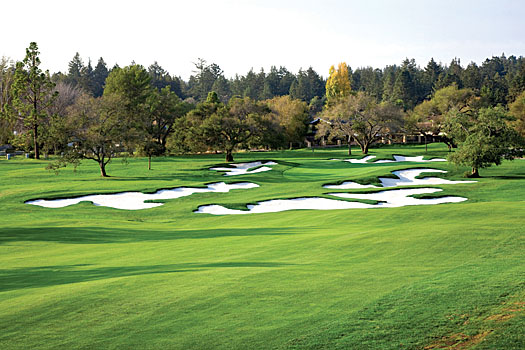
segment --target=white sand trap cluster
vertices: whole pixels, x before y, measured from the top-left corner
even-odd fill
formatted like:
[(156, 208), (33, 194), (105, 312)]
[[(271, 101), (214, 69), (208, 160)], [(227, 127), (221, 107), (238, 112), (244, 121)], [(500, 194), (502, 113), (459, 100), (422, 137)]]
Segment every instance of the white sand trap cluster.
[[(249, 174), (258, 173), (268, 171), (273, 169), (267, 165), (277, 165), (277, 163), (272, 161), (263, 162), (259, 161), (247, 163), (230, 164), (235, 168), (227, 167), (222, 167), (210, 168), (210, 170), (221, 171), (226, 172), (223, 176), (231, 176)], [(253, 168), (255, 170), (249, 170)]]
[(391, 178), (379, 178), (382, 186), (367, 185), (363, 185), (355, 182), (349, 181), (344, 182), (339, 185), (324, 185), (323, 188), (332, 189), (350, 189), (373, 188), (389, 187), (406, 186), (427, 185), (457, 184), (464, 183), (474, 183), (477, 181), (455, 181), (434, 177), (427, 177), (416, 179), (416, 177), (423, 173), (433, 172), (444, 173), (448, 171), (426, 168), (428, 169), (410, 169), (391, 172), (398, 177), (397, 179)]
[(243, 210), (229, 209), (223, 206), (217, 205), (208, 205), (199, 207), (196, 213), (206, 213), (216, 215), (223, 215), (246, 214), (279, 212), (291, 210), (304, 210), (308, 209), (313, 210), (354, 209), (384, 208), (391, 207), (399, 207), (413, 205), (428, 205), (446, 203), (453, 203), (465, 201), (467, 198), (451, 196), (436, 198), (419, 199), (411, 197), (412, 195), (427, 194), (438, 192), (443, 190), (434, 188), (419, 188), (417, 189), (400, 189), (368, 194), (330, 193), (329, 195), (345, 198), (374, 200), (382, 202), (375, 204), (370, 204), (358, 202), (351, 202), (318, 197), (272, 200), (259, 202), (254, 205), (247, 205), (247, 210)]
[[(266, 213), (306, 209), (316, 210), (382, 208), (416, 205), (429, 205), (447, 203), (455, 203), (467, 200), (467, 198), (454, 196), (450, 196), (435, 198), (426, 198), (420, 199), (412, 197), (414, 195), (429, 194), (443, 191), (436, 188), (418, 188), (414, 189), (398, 189), (365, 194), (345, 193), (327, 193), (331, 196), (350, 199), (374, 200), (380, 202), (376, 204), (370, 204), (358, 202), (351, 202), (318, 197), (271, 200), (259, 202), (254, 205), (247, 205), (247, 210), (230, 209), (219, 205), (208, 205), (199, 207), (196, 213), (206, 213), (216, 215)], [(427, 168), (428, 169), (409, 169), (392, 172), (399, 178), (379, 178), (383, 187), (389, 187), (423, 185), (453, 184), (464, 183), (472, 183), (477, 181), (453, 181), (435, 177), (427, 177), (416, 179), (421, 173), (432, 172), (446, 173), (447, 171)], [(340, 185), (325, 185), (324, 188), (339, 189), (381, 188), (379, 186), (369, 185), (362, 185), (348, 180)]]
[(95, 205), (109, 207), (118, 209), (133, 210), (145, 209), (157, 207), (163, 205), (163, 203), (145, 203), (145, 201), (152, 200), (167, 200), (191, 195), (195, 193), (214, 192), (228, 192), (234, 189), (247, 189), (259, 187), (257, 184), (246, 182), (230, 184), (221, 182), (209, 184), (204, 188), (184, 187), (160, 190), (152, 194), (146, 194), (139, 192), (125, 192), (113, 194), (97, 195), (90, 195), (67, 199), (62, 199), (46, 200), (42, 199), (25, 202), (29, 204), (50, 208), (60, 208), (86, 201), (91, 202)]
[[(377, 156), (367, 156), (360, 159), (343, 159), (343, 161), (355, 164), (376, 164), (384, 163), (407, 162), (443, 162), (447, 159), (439, 158), (435, 158), (427, 160), (422, 159), (425, 156), (416, 156), (408, 157), (404, 156), (394, 155), (394, 160), (379, 160), (372, 162), (368, 162), (373, 159)], [(330, 159), (333, 160), (341, 160), (339, 159)]]

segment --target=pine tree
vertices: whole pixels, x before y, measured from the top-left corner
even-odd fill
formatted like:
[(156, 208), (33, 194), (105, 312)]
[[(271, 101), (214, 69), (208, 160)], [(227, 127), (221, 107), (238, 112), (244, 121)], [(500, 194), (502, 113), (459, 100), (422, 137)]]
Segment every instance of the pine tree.
[(55, 84), (52, 82), (48, 71), (44, 72), (39, 68), (41, 62), (38, 56), (39, 52), (36, 42), (31, 42), (29, 47), (26, 50), (26, 55), (23, 61), (16, 64), (15, 75), (13, 85), (13, 104), (21, 119), (23, 119), (24, 125), (32, 134), (35, 159), (40, 159), (40, 146), (39, 129), (46, 117), (46, 110), (53, 102), (56, 97), (54, 90)]
[(105, 62), (102, 57), (100, 57), (96, 66), (93, 72), (93, 87), (92, 92), (94, 97), (98, 97), (102, 96), (104, 89), (106, 79), (109, 73)]

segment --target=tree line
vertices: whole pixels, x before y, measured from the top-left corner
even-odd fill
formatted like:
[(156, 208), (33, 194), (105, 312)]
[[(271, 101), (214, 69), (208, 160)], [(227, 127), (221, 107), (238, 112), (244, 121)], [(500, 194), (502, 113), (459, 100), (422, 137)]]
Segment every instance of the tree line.
[[(363, 68), (352, 69), (344, 63), (330, 69), (326, 80), (311, 68), (293, 74), (284, 67), (271, 67), (269, 72), (251, 70), (245, 75), (227, 79), (219, 65), (200, 59), (195, 63), (195, 70), (187, 82), (167, 72), (156, 62), (147, 68), (135, 63), (125, 67), (108, 68), (102, 57), (93, 68), (90, 60), (85, 64), (78, 52), (69, 63), (68, 72), (51, 74), (41, 70), (37, 43), (31, 43), (22, 61), (14, 63), (4, 58), (0, 62), (0, 144), (9, 142), (20, 148), (32, 151), (37, 159), (44, 153), (64, 154), (54, 168), (92, 158), (100, 164), (102, 176), (106, 175), (105, 166), (113, 157), (123, 151), (131, 151), (151, 157), (171, 152), (223, 151), (227, 161), (233, 161), (233, 150), (240, 148), (279, 148), (301, 144), (314, 116), (322, 119), (317, 135), (328, 138), (345, 138), (349, 145), (356, 142), (364, 153), (377, 138), (399, 132), (417, 133), (424, 136), (438, 136), (451, 147), (472, 145), (469, 132), (480, 136), (496, 118), (501, 125), (484, 144), (499, 144), (500, 156), (486, 157), (477, 163), (483, 167), (504, 157), (514, 157), (518, 138), (510, 135), (510, 129), (523, 136), (525, 121), (525, 61), (523, 57), (492, 57), (481, 64), (471, 63), (464, 69), (456, 58), (447, 66), (432, 60), (422, 70), (412, 58), (404, 60), (401, 65), (387, 66), (383, 69)], [(505, 125), (506, 142), (494, 138), (494, 134), (501, 133)], [(480, 129), (479, 124), (484, 120), (487, 125)]]

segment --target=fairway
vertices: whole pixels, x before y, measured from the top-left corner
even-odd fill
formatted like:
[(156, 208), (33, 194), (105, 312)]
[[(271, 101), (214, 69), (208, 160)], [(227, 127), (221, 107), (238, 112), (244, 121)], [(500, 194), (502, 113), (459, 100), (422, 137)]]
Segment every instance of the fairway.
[[(129, 158), (127, 164), (116, 159), (108, 165), (109, 178), (102, 178), (97, 163), (84, 160), (75, 173), (69, 166), (57, 175), (44, 169), (49, 161), (25, 159), (0, 160), (0, 209), (0, 350), (8, 349), (425, 349), (524, 349), (525, 341), (525, 159), (504, 162), (501, 166), (482, 169), (476, 182), (465, 182), (464, 173), (469, 170), (443, 161), (427, 162), (433, 158), (447, 158), (447, 146), (432, 143), (425, 154), (425, 146), (387, 146), (371, 149), (369, 161), (364, 163), (360, 151), (348, 157), (346, 148), (235, 153), (235, 162), (256, 165), (227, 167), (222, 154), (154, 158), (149, 172), (147, 158)], [(436, 169), (411, 178), (416, 183), (402, 188), (430, 187), (443, 190), (415, 198), (466, 197), (465, 202), (383, 208), (323, 210), (294, 210), (246, 215), (213, 215), (195, 212), (202, 206), (218, 205), (231, 210), (246, 210), (247, 205), (273, 200), (314, 197), (373, 204), (364, 194), (388, 190), (403, 183), (392, 173), (409, 169)], [(139, 210), (116, 209), (84, 201), (60, 208), (47, 208), (24, 203), (31, 200), (68, 198), (125, 192), (156, 193), (159, 189), (191, 189), (192, 195), (146, 200), (151, 207)], [(362, 195), (364, 199), (338, 198), (328, 194), (350, 192)], [(238, 185), (230, 190), (207, 190), (219, 182)], [(422, 178), (428, 176), (449, 180), (427, 184)], [(254, 184), (240, 189), (242, 183)]]

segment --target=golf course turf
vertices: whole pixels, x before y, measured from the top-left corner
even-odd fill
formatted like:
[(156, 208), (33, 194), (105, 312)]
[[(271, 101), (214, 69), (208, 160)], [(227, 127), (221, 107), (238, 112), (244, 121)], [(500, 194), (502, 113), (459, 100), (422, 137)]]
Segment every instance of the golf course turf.
[[(97, 163), (86, 161), (75, 171), (67, 167), (57, 175), (44, 169), (49, 161), (25, 159), (0, 160), (0, 209), (0, 349), (455, 349), (524, 349), (525, 313), (525, 160), (521, 159), (480, 170), (481, 178), (472, 183), (430, 185), (444, 190), (424, 197), (460, 196), (469, 199), (460, 203), (388, 208), (333, 210), (302, 210), (246, 215), (214, 215), (193, 213), (199, 206), (216, 204), (232, 209), (246, 209), (246, 205), (268, 200), (327, 196), (335, 190), (322, 187), (350, 181), (381, 186), (380, 178), (391, 177), (394, 170), (429, 168), (448, 171), (422, 174), (460, 181), (467, 170), (445, 162), (355, 163), (331, 160), (363, 157), (357, 150), (351, 158), (344, 148), (234, 154), (236, 163), (274, 161), (270, 171), (248, 173), (229, 178), (209, 169), (224, 165), (223, 154), (155, 158), (149, 172), (146, 158), (130, 158), (127, 165), (116, 158), (107, 168), (110, 178), (100, 178)], [(83, 202), (62, 208), (44, 208), (24, 203), (29, 200), (63, 198), (134, 191), (153, 194), (160, 189), (205, 186), (222, 181), (228, 183), (251, 182), (260, 187), (222, 192), (204, 192), (163, 201), (163, 206), (140, 210), (113, 209)], [(446, 158), (448, 149), (442, 144), (431, 144), (426, 154), (424, 146), (388, 146), (370, 149), (375, 160), (394, 159), (394, 155)], [(352, 193), (369, 193), (386, 189), (352, 189)]]

